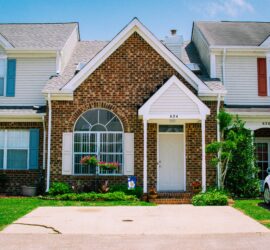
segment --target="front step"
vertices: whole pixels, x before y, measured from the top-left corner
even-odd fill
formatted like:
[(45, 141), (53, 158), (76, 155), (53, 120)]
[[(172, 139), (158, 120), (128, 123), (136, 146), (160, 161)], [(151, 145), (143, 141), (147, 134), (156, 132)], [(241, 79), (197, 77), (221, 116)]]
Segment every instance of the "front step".
[(192, 194), (187, 192), (160, 192), (162, 193), (158, 193), (158, 197), (155, 199), (151, 199), (148, 201), (158, 204), (191, 204), (191, 202)]

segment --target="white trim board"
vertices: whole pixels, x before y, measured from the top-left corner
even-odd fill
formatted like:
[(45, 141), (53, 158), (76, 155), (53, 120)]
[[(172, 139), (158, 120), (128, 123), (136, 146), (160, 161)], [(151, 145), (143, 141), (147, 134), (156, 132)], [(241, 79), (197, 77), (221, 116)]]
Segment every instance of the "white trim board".
[(199, 92), (201, 91), (206, 92), (213, 93), (194, 73), (165, 46), (135, 17), (124, 29), (113, 38), (109, 44), (94, 57), (91, 61), (87, 63), (85, 67), (68, 82), (61, 90), (73, 93), (72, 92), (90, 75), (119, 47), (135, 32), (136, 32), (154, 49), (180, 74)]
[(147, 119), (168, 119), (168, 115), (166, 115), (162, 114), (153, 116), (154, 115), (149, 115), (149, 112), (150, 108), (154, 102), (158, 100), (162, 95), (172, 84), (176, 84), (180, 90), (182, 90), (197, 106), (199, 110), (200, 114), (201, 115), (183, 115), (179, 114), (179, 118), (184, 119), (200, 119), (205, 118), (207, 114), (208, 116), (210, 113), (210, 109), (194, 94), (175, 76), (173, 75), (154, 95), (147, 100), (139, 110), (138, 112), (139, 116), (142, 116)]

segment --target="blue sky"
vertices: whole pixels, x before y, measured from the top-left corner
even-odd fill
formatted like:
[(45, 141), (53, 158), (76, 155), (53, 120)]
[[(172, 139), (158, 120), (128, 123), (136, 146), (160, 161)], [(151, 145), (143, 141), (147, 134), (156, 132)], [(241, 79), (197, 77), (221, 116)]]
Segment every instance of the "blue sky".
[(184, 35), (185, 40), (190, 39), (192, 24), (193, 20), (219, 20), (270, 21), (270, 0), (0, 0), (0, 10), (1, 8), (0, 22), (55, 22), (78, 21), (80, 25), (81, 36), (82, 40), (109, 40), (113, 37), (135, 16), (139, 18), (157, 37), (162, 38), (169, 33), (169, 29), (176, 28), (178, 32)]

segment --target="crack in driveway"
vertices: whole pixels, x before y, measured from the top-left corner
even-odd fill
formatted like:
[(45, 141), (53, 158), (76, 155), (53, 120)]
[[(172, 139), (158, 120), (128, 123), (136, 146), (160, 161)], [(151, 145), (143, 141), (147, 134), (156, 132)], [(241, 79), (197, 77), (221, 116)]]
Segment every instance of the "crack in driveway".
[(11, 223), (13, 224), (20, 225), (31, 226), (42, 227), (47, 229), (51, 229), (54, 233), (55, 231), (55, 234), (62, 234), (61, 232), (53, 227), (39, 224), (22, 223)]

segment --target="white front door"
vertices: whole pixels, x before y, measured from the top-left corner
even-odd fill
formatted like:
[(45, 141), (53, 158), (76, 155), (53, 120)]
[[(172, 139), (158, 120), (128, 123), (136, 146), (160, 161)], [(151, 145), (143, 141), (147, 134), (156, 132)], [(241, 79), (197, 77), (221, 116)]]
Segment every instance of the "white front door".
[(159, 133), (159, 153), (158, 176), (158, 191), (185, 191), (185, 183), (184, 154), (184, 134), (176, 133)]

